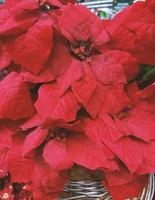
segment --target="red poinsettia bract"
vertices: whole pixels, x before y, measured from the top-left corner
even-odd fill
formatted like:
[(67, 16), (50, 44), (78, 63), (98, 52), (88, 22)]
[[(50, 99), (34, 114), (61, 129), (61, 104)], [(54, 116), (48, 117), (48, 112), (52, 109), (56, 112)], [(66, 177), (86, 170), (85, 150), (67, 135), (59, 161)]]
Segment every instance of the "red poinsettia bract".
[[(46, 199), (56, 199), (68, 179), (69, 170), (76, 164), (91, 170), (100, 170), (104, 176), (103, 184), (107, 187), (115, 200), (137, 196), (147, 184), (147, 174), (155, 172), (155, 151), (154, 147), (155, 139), (154, 134), (155, 128), (154, 124), (155, 114), (155, 89), (154, 84), (142, 89), (137, 86), (136, 78), (141, 72), (140, 64), (154, 64), (154, 2), (150, 0), (137, 3), (126, 9), (114, 18), (105, 23), (83, 6), (77, 5), (72, 1), (44, 0), (7, 0), (5, 4), (0, 7), (0, 94), (0, 171), (2, 175), (3, 187), (0, 191), (1, 198), (6, 192), (9, 198), (20, 198), (41, 200)], [(123, 189), (122, 194), (117, 191)]]

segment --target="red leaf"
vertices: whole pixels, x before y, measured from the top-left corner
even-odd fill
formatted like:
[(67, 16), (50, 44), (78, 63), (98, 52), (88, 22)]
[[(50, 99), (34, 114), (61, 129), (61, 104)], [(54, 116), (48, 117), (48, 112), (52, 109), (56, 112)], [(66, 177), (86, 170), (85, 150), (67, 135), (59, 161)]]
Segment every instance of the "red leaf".
[(109, 56), (108, 58), (106, 55), (106, 54), (102, 55), (97, 55), (92, 57), (91, 66), (93, 71), (96, 76), (97, 80), (101, 82), (103, 84), (116, 84), (121, 83), (125, 84), (126, 82), (125, 72), (123, 66), (114, 60), (114, 58)]
[(120, 84), (116, 84), (118, 85), (109, 86), (107, 91), (106, 92), (104, 96), (104, 100), (101, 108), (101, 113), (106, 113), (115, 114), (121, 111), (129, 106), (130, 106), (130, 102), (128, 97), (125, 91), (124, 86), (125, 85)]
[(142, 165), (138, 168), (137, 173), (140, 175), (149, 174), (150, 172), (153, 173), (155, 172), (154, 165), (155, 167), (155, 153), (154, 155), (155, 149), (155, 141), (152, 141), (148, 143), (143, 145), (142, 150), (144, 153), (144, 157)]
[(155, 126), (154, 122), (155, 120), (155, 116), (152, 114), (142, 109), (141, 107), (137, 106), (137, 107), (128, 112), (127, 116), (122, 120), (124, 124), (128, 127), (129, 127), (130, 131), (131, 131), (130, 134), (146, 142), (148, 142), (155, 139)]
[(118, 140), (125, 135), (122, 130), (119, 130), (117, 126), (115, 124), (113, 119), (107, 114), (102, 113), (100, 116), (101, 119), (103, 120), (104, 124), (105, 125), (108, 132), (108, 134), (110, 138), (111, 141), (113, 142)]
[[(129, 169), (130, 173), (132, 173), (136, 172), (140, 165), (142, 165), (143, 161), (143, 154), (144, 154), (142, 149), (142, 145), (141, 143), (137, 141), (133, 141), (132, 139), (128, 138), (122, 138), (116, 142), (115, 143), (107, 140), (108, 139), (103, 138), (104, 142), (109, 149), (125, 164), (128, 169)], [(135, 153), (136, 151), (136, 155)]]
[(62, 15), (59, 18), (59, 23), (62, 34), (70, 41), (77, 40), (82, 40), (86, 41), (90, 38), (91, 34), (91, 27), (94, 20), (94, 18), (96, 22), (96, 16), (83, 6), (79, 5), (74, 6), (74, 5), (69, 4), (69, 5), (65, 7), (62, 11)]
[(84, 74), (83, 78), (82, 78), (74, 83), (72, 86), (72, 90), (74, 95), (77, 99), (78, 101), (84, 105), (86, 105), (89, 100), (93, 94), (94, 90), (95, 91), (97, 84), (97, 82), (92, 71), (91, 70), (88, 63), (88, 66), (87, 63), (83, 63), (83, 68)]
[(42, 15), (42, 16), (26, 33), (21, 35), (16, 39), (8, 44), (7, 48), (13, 58), (15, 62), (16, 63), (21, 65), (29, 71), (35, 74), (38, 74), (44, 67), (47, 61), (53, 45), (52, 42), (52, 36), (53, 30), (52, 32), (51, 22), (50, 18), (46, 15)]
[(34, 112), (34, 109), (30, 95), (27, 84), (23, 82), (23, 78), (17, 73), (13, 72), (6, 76), (5, 79), (0, 82), (0, 94), (1, 98), (0, 105), (0, 118), (6, 118), (10, 119), (15, 120), (22, 118), (30, 117)]
[(35, 130), (28, 134), (25, 140), (23, 148), (23, 155), (26, 156), (30, 153), (31, 153), (31, 151), (38, 147), (42, 142), (43, 144), (44, 139), (45, 140), (48, 133), (48, 130), (47, 129), (43, 129), (40, 127), (36, 128)]
[[(38, 13), (25, 13), (20, 19), (18, 16), (18, 20), (8, 12), (8, 13), (3, 11), (2, 9), (3, 13), (3, 18), (2, 24), (0, 20), (0, 36), (2, 36), (17, 35), (22, 33), (29, 29), (37, 20), (38, 16)], [(6, 18), (4, 18), (5, 15)]]
[(48, 61), (45, 66), (40, 72), (39, 74), (35, 75), (31, 73), (26, 70), (23, 70), (22, 73), (26, 81), (31, 82), (37, 83), (40, 82), (47, 82), (55, 80), (66, 72), (69, 67), (71, 63), (72, 59), (71, 55), (68, 53), (68, 49), (63, 44), (63, 40), (57, 35), (55, 36), (54, 34), (54, 42), (52, 51), (49, 56)]
[[(114, 63), (122, 66), (124, 70), (127, 80), (133, 79), (138, 74), (139, 70), (139, 63), (137, 59), (132, 55), (129, 53), (125, 51), (114, 50), (110, 50), (112, 51), (109, 51), (104, 54), (106, 59), (106, 62), (108, 62), (112, 64), (113, 63), (114, 65)], [(122, 78), (123, 80), (123, 77)]]
[(33, 12), (37, 9), (39, 8), (39, 3), (38, 5), (37, 1), (27, 0), (26, 2), (23, 0), (18, 1), (16, 0), (18, 2), (14, 2), (14, 5), (10, 5), (10, 3), (9, 1), (9, 5), (8, 5), (10, 13), (15, 15), (16, 16), (20, 16), (25, 12), (33, 11)]
[(29, 159), (17, 158), (19, 159), (15, 158), (17, 159), (13, 158), (15, 159), (13, 160), (9, 163), (9, 165), (8, 169), (11, 175), (11, 178), (12, 182), (30, 182), (31, 180), (32, 173), (33, 167), (33, 160)]
[(103, 148), (91, 141), (86, 137), (82, 135), (76, 135), (67, 139), (67, 147), (69, 155), (69, 158), (71, 158), (73, 162), (77, 164), (85, 167), (89, 169), (94, 170), (100, 168), (107, 169), (112, 171), (118, 169), (117, 164), (112, 160), (108, 160), (105, 153)]
[(21, 130), (25, 130), (33, 128), (38, 126), (42, 124), (42, 120), (38, 113), (34, 114), (31, 118), (25, 120), (27, 121), (23, 121), (25, 122), (21, 124), (20, 127), (21, 128), (23, 129)]
[(11, 137), (13, 133), (8, 129), (4, 127), (1, 127), (0, 130), (0, 163), (1, 169), (5, 170), (6, 169), (7, 169), (8, 162), (7, 157), (8, 152), (11, 146)]
[(112, 196), (113, 199), (116, 200), (120, 200), (129, 199), (133, 197), (138, 197), (139, 195), (147, 185), (148, 183), (148, 177), (147, 175), (145, 176), (139, 176), (131, 182), (127, 184), (122, 185), (118, 185), (110, 187), (110, 186), (105, 183), (104, 184)]
[(72, 59), (72, 58), (68, 52), (68, 48), (64, 45), (63, 44), (63, 40), (56, 35), (54, 38), (54, 44), (52, 52), (50, 56), (47, 65), (46, 63), (46, 67), (50, 69), (50, 72), (52, 76), (56, 79), (65, 73), (66, 71), (69, 67), (71, 63)]
[[(141, 166), (143, 162), (144, 153), (142, 149), (143, 149), (143, 143), (142, 143), (139, 141), (135, 141), (130, 138), (126, 137), (123, 137), (116, 141), (114, 140), (119, 136), (115, 133), (119, 133), (118, 131), (116, 132), (111, 132), (107, 129), (109, 125), (108, 126), (108, 121), (103, 121), (106, 119), (104, 117), (101, 121), (101, 119), (94, 121), (91, 120), (88, 124), (85, 129), (86, 131), (86, 133), (91, 140), (94, 141), (94, 140), (101, 144), (102, 142), (124, 163), (131, 173), (136, 172), (140, 165)], [(135, 153), (136, 151), (136, 155)]]
[(12, 60), (10, 56), (6, 50), (6, 48), (4, 47), (5, 46), (0, 43), (0, 69), (2, 69), (6, 67), (9, 67), (7, 66), (11, 63), (11, 59)]
[(71, 167), (72, 167), (73, 164), (68, 155), (66, 144), (64, 141), (59, 141), (55, 139), (54, 139), (50, 141), (45, 145), (43, 155), (45, 162), (49, 164), (51, 168), (55, 171), (59, 171), (67, 169)]
[(96, 118), (100, 111), (100, 110), (105, 98), (105, 95), (109, 88), (106, 86), (102, 85), (99, 83), (98, 83), (95, 90), (92, 95), (88, 102), (84, 105), (85, 108), (90, 115), (91, 117)]
[(79, 106), (75, 98), (71, 92), (72, 91), (68, 91), (65, 95), (60, 98), (58, 95), (58, 91), (57, 86), (54, 82), (54, 84), (48, 84), (42, 85), (40, 89), (39, 90), (39, 95), (38, 99), (35, 104), (35, 106), (37, 110), (41, 117), (45, 120), (49, 119), (53, 120), (57, 120), (74, 121), (76, 117), (76, 114), (79, 109)]
[(71, 84), (73, 84), (81, 78), (83, 77), (82, 65), (81, 62), (75, 59), (72, 59), (72, 61), (67, 71), (61, 76), (57, 79), (59, 93), (61, 97), (67, 90), (68, 89), (73, 85)]
[(11, 149), (10, 149), (7, 157), (8, 161), (8, 171), (10, 172), (11, 176), (12, 183), (13, 182), (22, 182), (20, 183), (30, 182), (32, 177), (33, 168), (33, 164), (34, 164), (33, 160), (29, 159), (24, 159), (22, 155), (23, 141), (24, 143), (25, 136), (21, 133), (22, 134), (17, 134), (13, 136), (12, 140), (12, 144)]
[(124, 136), (121, 131), (118, 130), (113, 121), (109, 115), (106, 114), (101, 117), (103, 118), (98, 118), (95, 120), (86, 120), (85, 124), (84, 125), (85, 134), (93, 141), (96, 143), (99, 143), (97, 144), (102, 145), (102, 143), (103, 139), (107, 139), (108, 141), (110, 140), (112, 142), (116, 141), (122, 137)]
[(119, 169), (118, 171), (110, 172), (105, 172), (104, 175), (107, 181), (109, 186), (111, 187), (112, 186), (117, 186), (126, 184), (132, 182), (135, 177), (132, 175), (130, 173), (125, 167), (123, 164), (121, 164), (119, 165)]
[[(66, 183), (67, 177), (67, 173), (65, 172), (60, 173), (55, 171), (53, 171), (49, 165), (44, 162), (42, 158), (38, 158), (40, 159), (35, 160), (35, 164), (33, 176), (33, 183), (35, 187), (34, 193), (35, 191), (36, 193), (36, 189), (41, 191), (45, 194), (40, 195), (45, 197), (46, 192), (47, 193), (52, 193), (49, 200), (51, 200), (55, 192), (61, 192), (63, 189), (65, 181)], [(35, 194), (37, 200), (42, 200), (40, 196), (39, 194)]]

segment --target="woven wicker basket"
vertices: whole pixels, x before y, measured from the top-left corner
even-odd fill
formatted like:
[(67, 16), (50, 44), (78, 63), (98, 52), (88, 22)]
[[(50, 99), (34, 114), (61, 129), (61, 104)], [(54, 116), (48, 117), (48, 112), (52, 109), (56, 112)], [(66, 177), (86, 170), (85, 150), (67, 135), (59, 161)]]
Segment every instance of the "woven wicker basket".
[[(102, 178), (101, 177), (99, 172), (94, 173), (81, 167), (76, 166), (71, 172), (70, 177), (70, 179), (66, 185), (65, 185), (63, 193), (60, 196), (58, 200), (112, 200), (112, 198), (110, 194), (107, 190), (100, 182)], [(148, 185), (147, 187), (143, 189), (142, 193), (137, 197), (126, 199), (127, 200), (153, 200), (154, 193), (155, 187), (155, 181), (154, 174), (150, 174), (149, 176)]]

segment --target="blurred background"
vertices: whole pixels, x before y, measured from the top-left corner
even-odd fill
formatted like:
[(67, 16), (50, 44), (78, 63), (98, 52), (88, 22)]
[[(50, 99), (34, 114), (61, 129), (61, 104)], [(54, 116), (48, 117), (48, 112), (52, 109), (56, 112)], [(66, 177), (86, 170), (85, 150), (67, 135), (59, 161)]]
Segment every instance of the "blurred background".
[(93, 12), (101, 18), (103, 19), (107, 19), (112, 18), (115, 14), (119, 12), (123, 9), (129, 5), (133, 4), (134, 2), (134, 0), (78, 0), (79, 3), (82, 4), (86, 6)]

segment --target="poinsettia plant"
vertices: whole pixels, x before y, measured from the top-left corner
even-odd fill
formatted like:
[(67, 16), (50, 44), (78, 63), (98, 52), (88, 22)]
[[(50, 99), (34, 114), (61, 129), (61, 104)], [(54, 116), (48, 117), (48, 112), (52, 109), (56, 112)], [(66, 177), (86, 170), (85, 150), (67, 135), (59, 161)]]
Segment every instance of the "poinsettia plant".
[(124, 10), (111, 20), (105, 21), (99, 19), (84, 6), (76, 4), (72, 1), (58, 0), (8, 0), (0, 8), (0, 135), (0, 199), (31, 200), (57, 199), (69, 177), (68, 176), (70, 169), (76, 164), (93, 171), (100, 169), (104, 177), (103, 182), (110, 192), (114, 200), (121, 200), (132, 197), (137, 196), (147, 184), (147, 174), (155, 172), (155, 87), (154, 83), (155, 79), (155, 59), (154, 55), (155, 47), (155, 6), (154, 1), (138, 2)]

